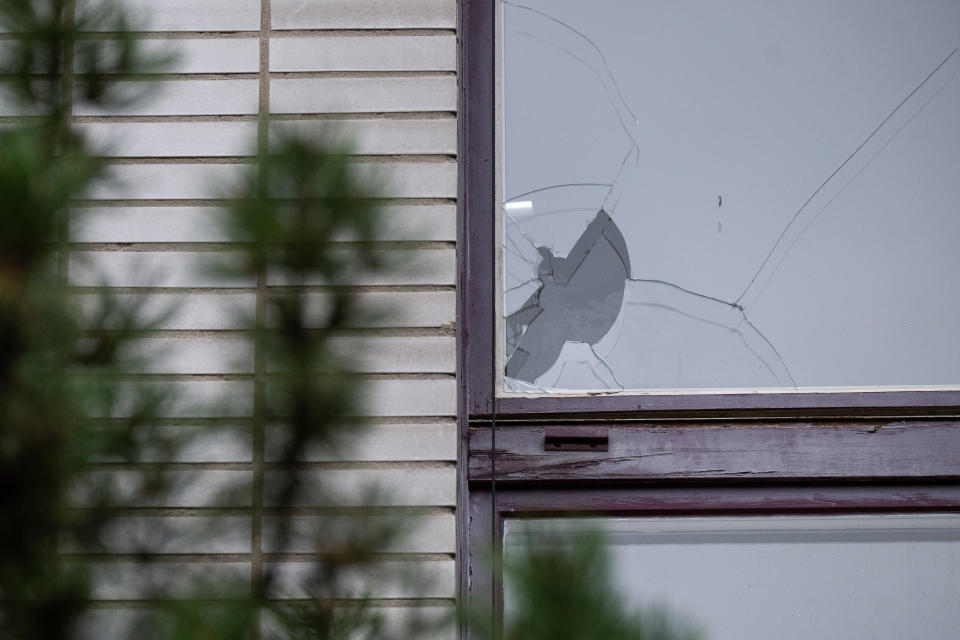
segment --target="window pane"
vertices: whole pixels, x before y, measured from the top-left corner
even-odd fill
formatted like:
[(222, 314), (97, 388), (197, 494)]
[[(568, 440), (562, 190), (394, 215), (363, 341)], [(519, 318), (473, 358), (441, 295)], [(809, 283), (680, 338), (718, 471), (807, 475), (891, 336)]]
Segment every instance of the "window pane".
[(960, 3), (950, 0), (673, 1), (531, 0), (522, 4), (501, 1), (500, 122), (505, 390), (514, 391), (879, 388), (960, 386), (960, 298), (958, 291), (960, 220)]
[[(658, 605), (701, 626), (710, 640), (809, 640), (813, 638), (842, 638), (849, 640), (954, 639), (960, 622), (960, 515), (953, 514), (887, 515), (596, 519), (506, 520), (504, 546), (507, 559), (527, 548), (569, 544), (588, 526), (608, 532), (614, 578), (626, 597), (638, 606)], [(508, 582), (503, 593), (507, 616), (515, 605), (516, 596)]]

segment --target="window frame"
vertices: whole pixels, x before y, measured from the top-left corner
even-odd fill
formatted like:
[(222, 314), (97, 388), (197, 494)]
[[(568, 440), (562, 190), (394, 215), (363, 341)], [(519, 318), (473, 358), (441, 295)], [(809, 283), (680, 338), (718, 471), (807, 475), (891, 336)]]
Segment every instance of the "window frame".
[[(960, 511), (960, 390), (936, 390), (659, 394), (655, 393), (535, 396), (498, 395), (496, 387), (497, 312), (496, 243), (496, 0), (459, 0), (459, 84), (458, 139), (458, 419), (460, 428), (458, 510), (459, 595), (465, 603), (500, 606), (500, 591), (484, 554), (501, 549), (504, 518), (556, 514), (762, 514)], [(606, 430), (610, 451), (545, 451), (545, 430), (562, 426), (574, 430)], [(465, 623), (460, 637), (471, 637)]]
[[(832, 486), (815, 485), (767, 487), (759, 486), (735, 486), (597, 487), (588, 489), (564, 487), (508, 487), (493, 496), (488, 490), (472, 493), (469, 505), (469, 516), (473, 521), (473, 549), (494, 549), (497, 554), (502, 553), (504, 526), (506, 518), (609, 516), (613, 517), (690, 516), (838, 515), (860, 514), (957, 512), (960, 508), (960, 484), (948, 485), (911, 484)], [(495, 626), (502, 627), (503, 584), (491, 571), (481, 569), (490, 562), (480, 553), (467, 558), (472, 570), (470, 589), (464, 595), (472, 611), (492, 612)], [(469, 629), (463, 628), (461, 638), (474, 638)]]
[(960, 390), (827, 391), (761, 392), (708, 392), (683, 394), (633, 393), (629, 390), (615, 394), (534, 396), (498, 395), (495, 376), (490, 375), (496, 365), (495, 349), (499, 348), (494, 330), (496, 286), (495, 201), (496, 143), (496, 2), (460, 0), (460, 54), (459, 199), (461, 206), (461, 233), (459, 238), (461, 307), (459, 311), (460, 328), (467, 338), (461, 348), (462, 372), (468, 376), (468, 408), (472, 416), (496, 414), (501, 416), (594, 414), (603, 415), (667, 412), (728, 414), (732, 411), (759, 414), (802, 412), (903, 416), (926, 415), (956, 415), (960, 404)]

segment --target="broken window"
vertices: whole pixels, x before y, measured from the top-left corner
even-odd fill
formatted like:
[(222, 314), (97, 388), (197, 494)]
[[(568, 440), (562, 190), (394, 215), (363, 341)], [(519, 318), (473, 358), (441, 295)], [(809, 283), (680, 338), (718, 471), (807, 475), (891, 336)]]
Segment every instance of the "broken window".
[(502, 360), (503, 390), (532, 393), (637, 390), (733, 390), (948, 387), (960, 385), (959, 295), (960, 185), (960, 6), (955, 2), (911, 3), (904, 0), (784, 3), (766, 1), (591, 3), (569, 0), (499, 1), (499, 200), (501, 207)]

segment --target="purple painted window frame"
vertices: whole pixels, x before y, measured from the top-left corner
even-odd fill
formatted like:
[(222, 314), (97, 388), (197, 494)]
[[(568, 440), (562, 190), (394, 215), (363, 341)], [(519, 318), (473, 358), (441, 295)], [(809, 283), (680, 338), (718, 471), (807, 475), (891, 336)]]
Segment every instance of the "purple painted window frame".
[[(488, 606), (498, 604), (501, 592), (481, 554), (502, 545), (503, 518), (556, 514), (751, 514), (960, 511), (960, 391), (647, 395), (560, 397), (498, 397), (495, 388), (495, 257), (495, 0), (459, 0), (459, 37), (458, 413), (460, 429), (458, 519), (459, 596), (466, 602)], [(544, 451), (544, 439), (547, 428), (598, 428), (609, 430), (609, 451)], [(471, 637), (465, 625), (460, 637)]]
[[(502, 553), (504, 523), (507, 518), (566, 516), (613, 516), (796, 515), (912, 513), (956, 512), (960, 503), (960, 486), (894, 484), (881, 486), (859, 484), (850, 486), (821, 486), (817, 485), (769, 487), (729, 486), (672, 486), (639, 488), (605, 487), (587, 489), (541, 488), (507, 488), (499, 492), (494, 501), (489, 491), (474, 492), (470, 497), (468, 516), (472, 522), (473, 549), (493, 549)], [(493, 612), (496, 627), (502, 625), (503, 595), (502, 583), (487, 569), (488, 560), (475, 554), (466, 559), (472, 569), (470, 590), (465, 594), (473, 611)], [(469, 629), (464, 629), (461, 638), (472, 638)]]

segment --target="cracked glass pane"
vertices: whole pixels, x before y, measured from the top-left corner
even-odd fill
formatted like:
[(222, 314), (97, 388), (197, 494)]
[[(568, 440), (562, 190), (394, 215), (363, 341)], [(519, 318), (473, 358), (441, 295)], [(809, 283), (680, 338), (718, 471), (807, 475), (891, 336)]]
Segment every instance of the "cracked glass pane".
[(742, 390), (935, 387), (960, 387), (960, 287), (958, 283), (960, 220), (960, 4), (953, 1), (915, 3), (904, 0), (673, 2), (530, 0), (520, 3), (500, 0), (500, 170), (498, 190), (501, 204), (504, 390), (536, 393), (635, 390)]

